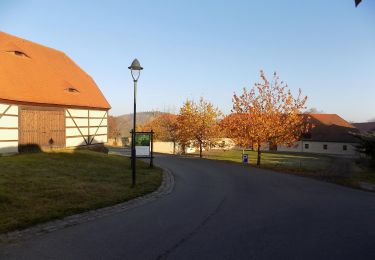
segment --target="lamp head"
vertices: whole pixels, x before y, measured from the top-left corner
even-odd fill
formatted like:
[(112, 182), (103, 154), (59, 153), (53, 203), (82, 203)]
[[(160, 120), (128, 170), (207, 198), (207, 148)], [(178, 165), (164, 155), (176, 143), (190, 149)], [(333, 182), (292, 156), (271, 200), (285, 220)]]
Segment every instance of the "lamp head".
[(134, 59), (131, 65), (131, 66), (127, 67), (131, 70), (131, 74), (134, 81), (137, 81), (140, 75), (140, 71), (143, 70), (143, 67), (141, 67), (140, 62), (136, 59)]

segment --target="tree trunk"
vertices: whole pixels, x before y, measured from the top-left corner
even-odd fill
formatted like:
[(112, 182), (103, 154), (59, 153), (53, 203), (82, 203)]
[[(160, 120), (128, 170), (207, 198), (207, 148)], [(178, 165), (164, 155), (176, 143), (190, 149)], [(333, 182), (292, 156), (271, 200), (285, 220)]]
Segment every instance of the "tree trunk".
[(260, 151), (261, 147), (258, 143), (257, 152), (257, 166), (260, 166), (261, 162), (261, 149)]
[(186, 146), (187, 145), (183, 144), (181, 146), (182, 149), (181, 154), (184, 155), (185, 153)]
[(202, 142), (199, 143), (200, 154), (200, 158), (202, 158)]

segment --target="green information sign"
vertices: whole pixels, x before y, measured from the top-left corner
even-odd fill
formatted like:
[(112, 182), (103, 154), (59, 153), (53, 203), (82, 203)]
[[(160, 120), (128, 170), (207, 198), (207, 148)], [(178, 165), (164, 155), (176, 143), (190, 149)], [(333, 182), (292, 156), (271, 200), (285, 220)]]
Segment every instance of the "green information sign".
[(153, 136), (154, 132), (152, 131), (150, 132), (136, 132), (135, 135), (134, 142), (135, 154), (137, 158), (149, 158), (150, 160), (150, 167), (153, 167)]
[(145, 133), (136, 133), (135, 142), (135, 146), (150, 146), (151, 138), (151, 134)]

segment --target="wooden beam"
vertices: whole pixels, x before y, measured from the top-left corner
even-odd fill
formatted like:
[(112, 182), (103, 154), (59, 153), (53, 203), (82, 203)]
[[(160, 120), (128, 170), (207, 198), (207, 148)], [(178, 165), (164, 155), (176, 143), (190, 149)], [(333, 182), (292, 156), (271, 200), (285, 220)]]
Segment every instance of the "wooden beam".
[(5, 114), (6, 116), (7, 111), (11, 108), (11, 105), (8, 105), (8, 106), (4, 111), (1, 115), (0, 113), (0, 120)]
[(8, 114), (1, 114), (0, 112), (0, 118), (4, 116), (13, 117), (18, 117), (18, 115)]
[[(82, 119), (88, 119), (89, 117), (83, 117), (75, 116), (71, 116), (69, 117), (65, 117), (67, 118)], [(101, 119), (104, 117), (90, 117), (91, 120), (92, 119)]]

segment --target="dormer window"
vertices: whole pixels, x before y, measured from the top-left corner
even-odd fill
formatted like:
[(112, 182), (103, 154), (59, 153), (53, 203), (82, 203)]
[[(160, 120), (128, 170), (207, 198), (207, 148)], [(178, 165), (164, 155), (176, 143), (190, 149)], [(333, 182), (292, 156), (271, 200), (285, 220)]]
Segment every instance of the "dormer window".
[(22, 57), (30, 58), (28, 55), (21, 51), (16, 50), (14, 51), (8, 51), (8, 52), (17, 56)]
[(25, 54), (19, 51), (15, 51), (15, 53), (14, 51), (15, 55), (20, 56), (25, 56)]
[(70, 87), (66, 89), (65, 90), (72, 93), (79, 93), (79, 92), (76, 88), (72, 87)]

